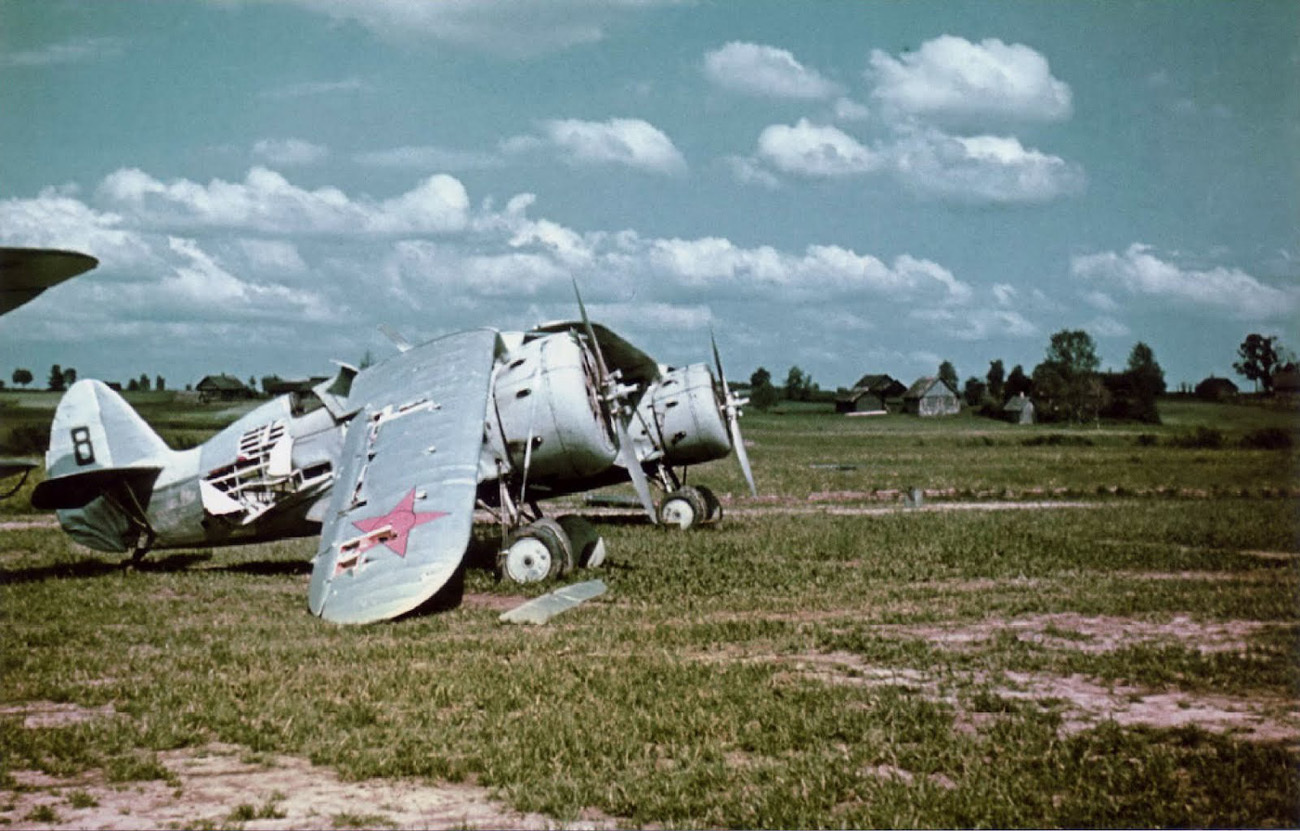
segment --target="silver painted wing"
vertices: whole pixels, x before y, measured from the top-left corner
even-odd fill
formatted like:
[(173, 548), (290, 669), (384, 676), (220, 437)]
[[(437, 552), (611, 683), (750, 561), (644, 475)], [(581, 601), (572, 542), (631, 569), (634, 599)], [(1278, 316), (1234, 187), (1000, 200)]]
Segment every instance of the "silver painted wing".
[(459, 567), (470, 538), (493, 363), (501, 347), (496, 332), (481, 330), (452, 335), (417, 346), (356, 376), (348, 400), (363, 405), (348, 429), (312, 575), (308, 604), (314, 614), (338, 623), (366, 623), (394, 617), (419, 607), (447, 583)]

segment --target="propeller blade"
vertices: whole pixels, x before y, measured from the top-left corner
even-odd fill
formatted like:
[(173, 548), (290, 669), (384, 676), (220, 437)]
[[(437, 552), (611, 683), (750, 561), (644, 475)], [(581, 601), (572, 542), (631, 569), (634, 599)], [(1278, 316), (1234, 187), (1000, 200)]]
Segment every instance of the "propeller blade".
[(637, 458), (634, 446), (625, 426), (621, 420), (616, 420), (616, 425), (620, 457), (627, 470), (638, 497), (652, 524), (658, 524), (658, 516), (650, 490), (648, 479)]
[(710, 327), (710, 337), (715, 364), (723, 389), (724, 394), (730, 403), (730, 393), (715, 337), (712, 327)]
[(710, 326), (710, 335), (714, 359), (723, 390), (729, 431), (733, 447), (752, 496), (757, 497), (758, 493), (752, 470), (740, 430), (738, 405), (729, 388), (713, 331)]
[(611, 394), (612, 381), (598, 341), (581, 297), (575, 278), (573, 284), (584, 328), (596, 359), (602, 395), (611, 409), (610, 418), (614, 425), (616, 444), (619, 459), (626, 469), (639, 499), (652, 524), (658, 524), (658, 515), (650, 491), (649, 482), (639, 461), (627, 427), (627, 422), (617, 397)]
[(582, 321), (596, 358), (601, 385), (605, 386), (608, 382), (609, 373), (603, 358), (603, 355), (587, 313), (575, 278), (573, 284)]
[(752, 470), (740, 431), (738, 420), (735, 416), (729, 419), (729, 424), (733, 445), (744, 476), (752, 496), (757, 497), (758, 493)]

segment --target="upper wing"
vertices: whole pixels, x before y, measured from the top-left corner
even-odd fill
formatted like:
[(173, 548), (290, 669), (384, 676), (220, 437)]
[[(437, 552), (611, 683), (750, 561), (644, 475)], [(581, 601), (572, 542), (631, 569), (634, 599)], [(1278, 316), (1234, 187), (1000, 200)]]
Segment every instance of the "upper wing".
[(98, 259), (81, 253), (51, 249), (41, 249), (0, 247), (0, 315), (5, 313), (31, 300), (46, 289), (91, 269), (98, 265)]
[(459, 567), (470, 537), (492, 370), (500, 345), (496, 332), (481, 330), (448, 336), (413, 348), (357, 376), (348, 399), (365, 405), (349, 425), (311, 579), (309, 605), (313, 613), (339, 623), (364, 623), (393, 617), (417, 608), (443, 587)]

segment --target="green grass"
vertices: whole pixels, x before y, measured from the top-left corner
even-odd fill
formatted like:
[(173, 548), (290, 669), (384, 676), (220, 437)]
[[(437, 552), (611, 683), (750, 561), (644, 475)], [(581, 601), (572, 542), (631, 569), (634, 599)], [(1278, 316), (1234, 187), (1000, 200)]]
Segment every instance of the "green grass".
[[(946, 482), (961, 492), (1061, 485), (1088, 496), (1094, 507), (1004, 511), (892, 511), (870, 516), (777, 513), (734, 515), (721, 528), (678, 535), (636, 524), (606, 523), (608, 594), (541, 627), (504, 627), (478, 595), (535, 596), (550, 586), (519, 589), (472, 568), (465, 579), (471, 601), (445, 613), (355, 629), (324, 624), (305, 611), (311, 539), (209, 552), (158, 552), (132, 573), (85, 552), (53, 529), (0, 530), (0, 705), (48, 701), (112, 707), (120, 714), (57, 727), (25, 728), (19, 715), (0, 716), (0, 780), (23, 768), (65, 775), (95, 768), (114, 781), (170, 778), (157, 753), (216, 741), (240, 745), (249, 754), (293, 754), (335, 769), (345, 778), (412, 776), (483, 784), (521, 810), (569, 821), (594, 808), (631, 825), (756, 827), (1293, 826), (1297, 819), (1296, 746), (1189, 728), (1124, 727), (1107, 720), (1081, 732), (1064, 731), (1068, 701), (1010, 698), (1011, 676), (1085, 677), (1098, 685), (1294, 703), (1300, 615), (1296, 499), (1262, 491), (1296, 487), (1292, 451), (1194, 450), (1135, 442), (1145, 428), (1023, 430), (969, 418), (948, 423), (840, 418), (803, 413), (747, 418), (755, 470), (765, 493), (802, 507), (811, 493)], [(923, 636), (924, 626), (955, 631), (1064, 613), (1139, 623), (1254, 624), (1239, 647), (1212, 653), (1172, 638), (1126, 642), (1114, 651), (1086, 652), (1087, 638), (1053, 622), (1041, 643), (1004, 629), (957, 647)], [(1121, 466), (1126, 488), (1154, 482), (1204, 491), (1194, 496), (1117, 497), (1108, 490)], [(738, 493), (741, 483), (730, 460), (691, 477)], [(234, 805), (228, 822), (247, 822), (279, 809), (271, 803)], [(388, 818), (363, 812), (332, 817), (334, 827), (374, 827)], [(1224, 432), (1231, 439), (1266, 426), (1253, 411)], [(1089, 440), (1024, 445), (1023, 438), (1058, 434)], [(809, 463), (859, 463), (855, 472), (812, 470)], [(1187, 427), (1166, 425), (1161, 440)]]

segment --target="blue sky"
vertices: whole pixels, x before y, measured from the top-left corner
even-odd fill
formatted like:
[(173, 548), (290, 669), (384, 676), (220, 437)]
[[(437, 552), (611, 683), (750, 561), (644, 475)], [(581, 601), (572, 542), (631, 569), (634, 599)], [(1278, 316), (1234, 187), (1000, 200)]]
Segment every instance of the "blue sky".
[(67, 247), (97, 255), (102, 266), (0, 319), (0, 375), (24, 365), (42, 380), (53, 362), (110, 380), (162, 373), (175, 388), (211, 372), (305, 376), (391, 348), (375, 328), (385, 322), (414, 339), (475, 326), (518, 328), (575, 314), (570, 280), (577, 278), (592, 314), (667, 363), (706, 360), (711, 326), (736, 379), (764, 365), (780, 380), (795, 363), (829, 389), (878, 371), (909, 381), (950, 359), (962, 378), (985, 375), (992, 359), (1033, 369), (1055, 330), (1084, 328), (1096, 339), (1104, 365), (1121, 369), (1137, 340), (1151, 344), (1171, 386), (1231, 371), (1237, 345), (1252, 331), (1300, 348), (1300, 3), (664, 2), (657, 0), (334, 0), (119, 2), (0, 0), (0, 244)]

